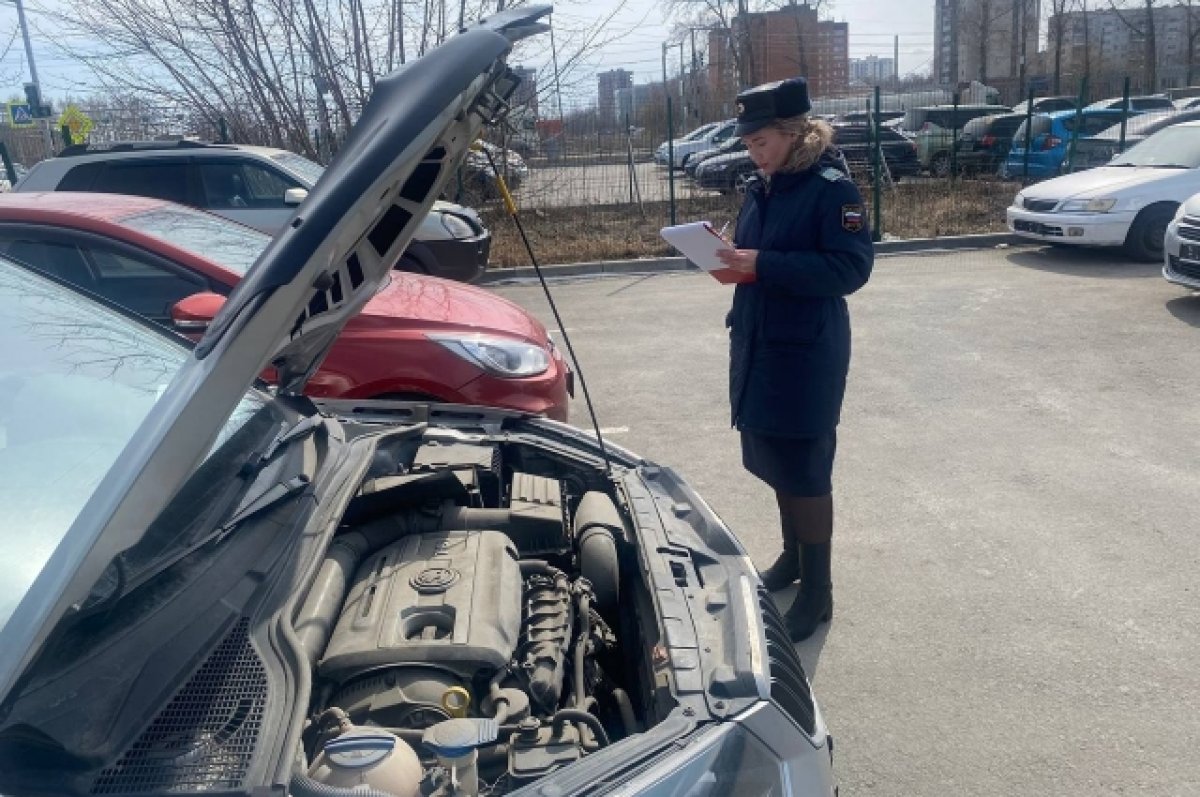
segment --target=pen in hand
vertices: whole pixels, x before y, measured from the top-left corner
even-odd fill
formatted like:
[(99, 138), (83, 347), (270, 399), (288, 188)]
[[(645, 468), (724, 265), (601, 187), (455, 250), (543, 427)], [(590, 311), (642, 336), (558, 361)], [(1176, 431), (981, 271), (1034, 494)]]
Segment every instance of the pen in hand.
[(719, 237), (729, 242), (729, 240), (726, 236), (726, 232), (729, 226), (730, 222), (727, 221), (720, 230), (717, 234)]

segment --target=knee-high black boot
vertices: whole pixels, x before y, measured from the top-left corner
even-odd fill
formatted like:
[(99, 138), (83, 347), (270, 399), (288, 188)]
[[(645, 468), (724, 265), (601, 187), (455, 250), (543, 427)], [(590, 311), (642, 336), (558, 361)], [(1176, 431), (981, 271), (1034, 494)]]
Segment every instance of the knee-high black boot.
[(772, 565), (759, 573), (765, 587), (772, 592), (781, 591), (791, 586), (801, 575), (800, 556), (800, 548), (791, 519), (781, 507), (781, 532), (783, 543), (783, 550)]
[(821, 623), (831, 620), (833, 608), (831, 577), (831, 542), (814, 544), (804, 543), (801, 547), (801, 589), (792, 605), (784, 615), (790, 639), (794, 642), (802, 641), (810, 637)]

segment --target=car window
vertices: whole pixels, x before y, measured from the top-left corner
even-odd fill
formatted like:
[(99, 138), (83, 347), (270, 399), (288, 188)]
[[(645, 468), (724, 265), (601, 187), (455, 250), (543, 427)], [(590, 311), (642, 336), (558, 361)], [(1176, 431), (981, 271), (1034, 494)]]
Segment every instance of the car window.
[(0, 252), (15, 260), (28, 264), (63, 281), (89, 291), (94, 290), (96, 280), (91, 268), (82, 253), (76, 246), (60, 242), (50, 242), (42, 240), (34, 240), (20, 236), (0, 236)]
[(1200, 167), (1200, 128), (1186, 125), (1165, 128), (1147, 138), (1113, 160), (1112, 165), (1152, 167), (1176, 167), (1193, 168)]
[(713, 137), (713, 141), (718, 143), (726, 140), (732, 135), (736, 127), (736, 124), (727, 124), (717, 129)]
[(1112, 117), (1105, 115), (1096, 115), (1094, 116), (1088, 116), (1083, 118), (1080, 133), (1083, 136), (1091, 136), (1101, 132), (1111, 126), (1112, 122)]
[(64, 191), (91, 191), (96, 178), (103, 172), (105, 166), (104, 162), (93, 162), (79, 165), (70, 169), (59, 183), (55, 190)]
[(1023, 117), (1013, 116), (1008, 116), (1004, 117), (996, 117), (987, 132), (994, 136), (1001, 137), (1010, 137), (1024, 121)]
[(95, 293), (138, 314), (159, 322), (168, 322), (172, 305), (188, 296), (208, 290), (207, 281), (200, 276), (170, 269), (160, 264), (101, 247), (93, 248), (83, 247), (85, 254), (92, 264), (97, 275)]
[(1138, 98), (1131, 101), (1131, 107), (1136, 110), (1151, 110), (1174, 109), (1174, 105), (1168, 98)]
[(112, 193), (145, 196), (186, 204), (190, 201), (188, 189), (188, 166), (186, 162), (161, 160), (153, 162), (106, 162), (106, 167), (94, 182), (90, 190)]
[(204, 207), (216, 209), (247, 208), (287, 208), (283, 198), (288, 188), (301, 187), (298, 183), (287, 179), (275, 171), (254, 163), (220, 162), (212, 163), (206, 162), (201, 164), (199, 169), (204, 198)]
[(1018, 127), (1014, 135), (1014, 140), (1019, 146), (1023, 147), (1026, 136), (1027, 126), (1030, 128), (1028, 134), (1031, 137), (1041, 135), (1048, 133), (1052, 130), (1053, 123), (1051, 118), (1045, 115), (1034, 115), (1028, 123), (1023, 121)]
[(325, 167), (309, 159), (291, 152), (276, 152), (269, 157), (276, 162), (311, 186), (317, 183), (324, 171)]

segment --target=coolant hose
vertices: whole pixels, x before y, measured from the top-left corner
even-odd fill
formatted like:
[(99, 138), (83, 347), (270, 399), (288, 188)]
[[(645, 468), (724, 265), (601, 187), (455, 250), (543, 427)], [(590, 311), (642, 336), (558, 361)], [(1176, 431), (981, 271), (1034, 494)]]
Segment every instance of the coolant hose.
[(610, 744), (606, 731), (597, 717), (586, 711), (578, 709), (561, 709), (552, 716), (552, 724), (557, 730), (565, 723), (570, 722), (587, 725), (592, 731), (597, 741), (602, 748)]
[(393, 794), (375, 789), (365, 785), (360, 785), (353, 788), (345, 788), (328, 785), (315, 780), (297, 771), (292, 776), (289, 785), (289, 791), (290, 797), (396, 797)]
[(637, 732), (637, 722), (630, 698), (627, 692), (623, 689), (615, 686), (611, 691), (611, 696), (616, 704), (621, 721), (625, 731), (626, 735), (631, 735)]

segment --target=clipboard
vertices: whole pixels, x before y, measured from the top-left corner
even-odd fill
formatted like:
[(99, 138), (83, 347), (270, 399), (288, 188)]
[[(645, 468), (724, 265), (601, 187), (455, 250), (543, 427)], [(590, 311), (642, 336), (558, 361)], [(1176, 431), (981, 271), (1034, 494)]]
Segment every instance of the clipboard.
[(716, 253), (722, 251), (734, 251), (733, 247), (719, 235), (709, 222), (704, 221), (662, 228), (660, 232), (663, 238), (685, 256), (688, 260), (723, 284), (735, 284), (755, 282), (755, 276), (731, 269), (721, 262)]

